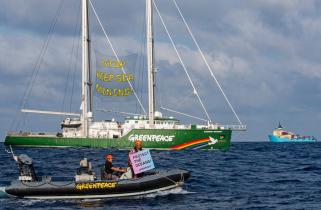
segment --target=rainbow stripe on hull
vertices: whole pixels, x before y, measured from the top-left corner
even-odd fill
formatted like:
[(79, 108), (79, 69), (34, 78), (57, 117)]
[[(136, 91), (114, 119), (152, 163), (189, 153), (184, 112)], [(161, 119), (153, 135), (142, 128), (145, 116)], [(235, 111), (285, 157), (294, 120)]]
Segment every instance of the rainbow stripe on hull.
[(183, 144), (176, 145), (170, 148), (178, 150), (185, 149), (200, 149), (208, 147), (210, 147), (210, 145), (213, 145), (217, 143), (218, 142), (217, 140), (210, 137), (209, 138), (199, 139), (198, 139), (183, 143)]

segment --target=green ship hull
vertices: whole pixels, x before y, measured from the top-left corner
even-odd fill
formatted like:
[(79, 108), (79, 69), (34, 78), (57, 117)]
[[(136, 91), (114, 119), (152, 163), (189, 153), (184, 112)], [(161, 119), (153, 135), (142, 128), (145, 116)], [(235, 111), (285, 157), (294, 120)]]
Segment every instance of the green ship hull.
[(133, 129), (127, 134), (119, 138), (107, 139), (109, 138), (76, 138), (41, 135), (42, 134), (35, 135), (11, 134), (6, 136), (4, 144), (7, 146), (40, 147), (82, 147), (105, 148), (128, 149), (132, 148), (136, 139), (139, 139), (143, 141), (143, 147), (145, 148), (163, 150), (199, 149), (229, 150), (232, 130), (208, 129), (137, 129)]

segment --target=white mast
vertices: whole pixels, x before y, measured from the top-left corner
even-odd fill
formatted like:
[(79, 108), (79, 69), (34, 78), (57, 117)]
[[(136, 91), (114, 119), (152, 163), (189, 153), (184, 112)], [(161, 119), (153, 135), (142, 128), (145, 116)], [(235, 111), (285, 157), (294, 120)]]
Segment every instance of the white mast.
[[(81, 102), (82, 116), (81, 116), (83, 132), (83, 137), (88, 137), (88, 118), (92, 118), (92, 114), (91, 109), (89, 113), (87, 104), (88, 100), (88, 91), (87, 87), (88, 85), (91, 93), (91, 81), (89, 81), (90, 77), (90, 73), (89, 46), (89, 37), (88, 16), (88, 0), (82, 0), (82, 54), (82, 93)], [(92, 108), (92, 104), (90, 104), (90, 109)]]
[(154, 78), (154, 48), (153, 27), (153, 13), (152, 0), (146, 0), (146, 20), (147, 28), (146, 26), (147, 32), (147, 56), (148, 76), (148, 94), (149, 110), (148, 114), (149, 120), (149, 124), (152, 128), (154, 126), (154, 122), (155, 104), (154, 91), (155, 87)]

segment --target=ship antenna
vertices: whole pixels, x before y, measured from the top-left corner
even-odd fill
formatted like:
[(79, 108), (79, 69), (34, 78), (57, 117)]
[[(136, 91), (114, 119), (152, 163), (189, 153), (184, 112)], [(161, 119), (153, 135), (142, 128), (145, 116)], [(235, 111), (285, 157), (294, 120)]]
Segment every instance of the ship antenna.
[(280, 122), (279, 120), (279, 123), (278, 128), (283, 128), (283, 127)]

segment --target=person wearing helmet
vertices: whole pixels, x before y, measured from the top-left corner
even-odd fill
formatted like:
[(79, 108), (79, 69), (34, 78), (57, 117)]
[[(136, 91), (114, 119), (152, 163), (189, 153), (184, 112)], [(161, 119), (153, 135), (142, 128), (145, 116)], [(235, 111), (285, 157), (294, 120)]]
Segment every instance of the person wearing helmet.
[[(133, 149), (128, 153), (130, 154), (135, 153), (143, 150), (142, 147), (142, 141), (140, 139), (136, 139), (138, 140), (135, 140), (135, 144)], [(133, 176), (133, 178), (138, 178), (143, 176), (144, 175), (143, 173), (135, 174), (134, 173), (131, 161), (129, 155), (128, 156), (128, 165), (130, 168), (132, 172)]]
[(135, 144), (134, 149), (133, 147), (134, 152), (142, 151), (142, 141), (140, 139), (136, 139), (138, 140), (135, 140)]
[(127, 170), (119, 167), (114, 167), (112, 163), (113, 157), (111, 154), (107, 154), (109, 155), (105, 155), (106, 163), (105, 161), (105, 166), (104, 170), (105, 178), (112, 180), (117, 180), (121, 174), (127, 172)]

